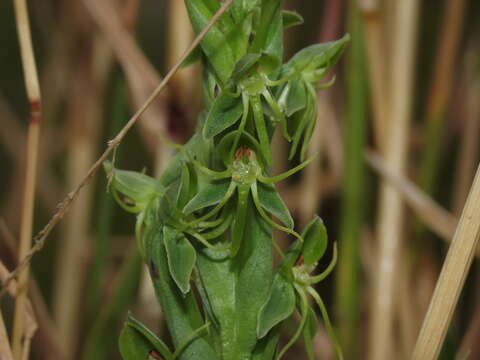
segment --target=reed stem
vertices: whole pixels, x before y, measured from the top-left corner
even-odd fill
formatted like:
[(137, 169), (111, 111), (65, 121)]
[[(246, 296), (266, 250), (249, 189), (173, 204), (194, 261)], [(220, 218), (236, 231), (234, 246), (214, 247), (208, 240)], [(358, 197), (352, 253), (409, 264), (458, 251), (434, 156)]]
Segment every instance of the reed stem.
[(462, 289), (473, 259), (480, 235), (480, 220), (478, 216), (480, 212), (480, 168), (479, 166), (458, 226), (444, 263), (426, 316), (412, 356), (412, 360), (432, 360), (437, 359), (443, 343)]
[[(30, 104), (30, 116), (27, 135), (26, 164), (23, 204), (21, 218), (20, 240), (18, 256), (20, 262), (26, 257), (30, 250), (32, 234), (36, 178), (38, 157), (41, 113), (41, 96), (31, 37), (28, 12), (26, 0), (14, 0), (15, 13), (25, 84), (28, 100)], [(27, 294), (29, 275), (29, 269), (26, 265), (18, 275), (18, 291), (15, 304), (12, 344), (13, 356), (18, 360), (28, 357), (28, 347), (26, 343), (27, 303)]]
[[(394, 352), (393, 331), (395, 283), (398, 268), (400, 243), (404, 218), (403, 207), (401, 196), (390, 184), (382, 183), (381, 188), (378, 215), (377, 239), (379, 243), (376, 267), (376, 280), (373, 286), (373, 305), (371, 309), (370, 320), (369, 359), (376, 360), (385, 360)], [(385, 158), (395, 172), (402, 175), (405, 171), (408, 151), (408, 141), (411, 113), (413, 86), (413, 76), (418, 6), (418, 0), (407, 0), (400, 2), (396, 2), (396, 12), (393, 39), (392, 38), (393, 49), (391, 69), (390, 106), (388, 112), (390, 123), (388, 127), (388, 137), (385, 141)]]

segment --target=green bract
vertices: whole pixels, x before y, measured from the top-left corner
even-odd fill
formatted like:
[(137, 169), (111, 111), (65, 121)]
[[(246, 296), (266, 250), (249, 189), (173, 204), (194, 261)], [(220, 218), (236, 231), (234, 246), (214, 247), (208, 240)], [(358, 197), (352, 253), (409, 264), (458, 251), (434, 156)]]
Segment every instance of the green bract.
[[(339, 60), (349, 39), (348, 35), (337, 41), (310, 46), (296, 54), (285, 64), (283, 56), (283, 31), (304, 21), (298, 13), (282, 10), (282, 0), (234, 0), (231, 6), (210, 29), (202, 41), (182, 65), (187, 66), (197, 61), (203, 64), (203, 88), (206, 108), (199, 116), (195, 133), (185, 145), (173, 145), (179, 150), (158, 180), (144, 174), (116, 169), (110, 162), (105, 163), (111, 193), (123, 208), (137, 215), (136, 238), (165, 317), (174, 351), (130, 315), (120, 336), (120, 352), (125, 360), (141, 359), (190, 360), (279, 360), (303, 333), (307, 359), (314, 359), (312, 340), (318, 328), (317, 316), (306, 296), (313, 297), (341, 359), (341, 352), (335, 339), (325, 306), (314, 287), (333, 270), (337, 255), (335, 245), (331, 264), (321, 274), (315, 274), (315, 268), (328, 247), (327, 233), (321, 218), (315, 217), (300, 234), (295, 231), (293, 218), (274, 184), (301, 170), (315, 158), (304, 160), (317, 119), (317, 90), (333, 83), (317, 84)], [(279, 175), (271, 176), (272, 153), (270, 143), (277, 128), (290, 143), (290, 159), (300, 150), (302, 163)], [(184, 0), (195, 33), (201, 33), (222, 5), (220, 0)], [(279, 331), (283, 322), (291, 318), (295, 311), (299, 312), (301, 320), (295, 333), (283, 349), (278, 349)], [(273, 242), (272, 229), (284, 231), (295, 239), (286, 254)], [(274, 270), (272, 246), (276, 248), (282, 259)]]

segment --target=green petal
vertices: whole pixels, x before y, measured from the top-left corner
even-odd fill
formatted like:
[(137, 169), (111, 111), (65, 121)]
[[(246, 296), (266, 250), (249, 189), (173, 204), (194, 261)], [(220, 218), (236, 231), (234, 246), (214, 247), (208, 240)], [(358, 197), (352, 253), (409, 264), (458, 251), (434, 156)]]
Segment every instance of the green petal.
[(319, 259), (323, 256), (326, 250), (327, 246), (327, 233), (326, 228), (322, 220), (316, 215), (312, 220), (306, 227), (302, 234), (304, 240), (304, 244), (302, 252), (304, 259), (304, 263), (307, 265), (312, 265), (317, 263)]
[(293, 284), (277, 273), (273, 281), (268, 299), (261, 308), (258, 316), (257, 329), (257, 334), (258, 338), (262, 338), (276, 325), (290, 316), (295, 309), (296, 299)]
[(183, 234), (172, 228), (167, 226), (163, 227), (164, 235), (164, 241), (167, 254), (168, 264), (170, 273), (175, 282), (184, 295), (190, 291), (190, 279), (196, 260), (196, 252), (194, 248)]
[(303, 109), (307, 106), (307, 95), (304, 83), (300, 78), (295, 78), (289, 82), (289, 89), (288, 94), (285, 101), (285, 109), (286, 115), (290, 117), (290, 116), (299, 111)]
[(271, 214), (277, 218), (290, 229), (293, 229), (294, 225), (293, 219), (286, 205), (273, 185), (270, 184), (258, 183), (258, 196), (262, 207)]

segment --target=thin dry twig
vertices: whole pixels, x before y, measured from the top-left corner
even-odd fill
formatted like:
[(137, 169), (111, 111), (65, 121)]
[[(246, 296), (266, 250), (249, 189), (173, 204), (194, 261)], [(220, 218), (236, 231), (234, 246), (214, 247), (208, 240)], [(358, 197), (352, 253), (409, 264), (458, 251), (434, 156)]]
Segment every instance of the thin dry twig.
[(208, 25), (198, 35), (173, 68), (168, 73), (138, 111), (132, 117), (117, 135), (113, 139), (108, 142), (108, 147), (104, 152), (92, 166), (76, 188), (70, 192), (60, 204), (57, 212), (40, 232), (34, 237), (34, 245), (28, 253), (22, 260), (17, 267), (3, 283), (0, 293), (0, 297), (4, 294), (5, 288), (11, 280), (17, 277), (19, 273), (27, 266), (35, 253), (42, 249), (46, 239), (55, 226), (60, 222), (78, 196), (81, 191), (89, 182), (93, 176), (101, 167), (103, 163), (108, 157), (119, 145), (129, 131), (162, 91), (171, 78), (181, 66), (190, 53), (198, 46), (210, 29), (215, 23), (230, 6), (234, 0), (227, 0), (212, 18)]
[(413, 182), (395, 172), (378, 154), (372, 151), (368, 151), (364, 154), (368, 164), (393, 186), (401, 193), (406, 202), (429, 227), (435, 233), (446, 241), (450, 242), (459, 220), (453, 215), (443, 208), (430, 197), (416, 186)]
[[(21, 222), (19, 252), (19, 260), (27, 255), (31, 246), (37, 165), (39, 141), (41, 112), (40, 108), (41, 96), (30, 31), (30, 27), (26, 0), (15, 0), (14, 4), (17, 28), (20, 46), (25, 85), (30, 106), (30, 117), (27, 136), (26, 161), (26, 168)], [(18, 290), (15, 303), (13, 326), (12, 351), (16, 359), (28, 358), (31, 338), (37, 326), (27, 318), (28, 308), (27, 294), (29, 273), (28, 265), (18, 273)]]
[(448, 252), (427, 313), (412, 356), (412, 360), (430, 360), (437, 359), (450, 323), (473, 258), (480, 236), (480, 220), (478, 216), (480, 212), (480, 167), (478, 167), (474, 181), (451, 245)]

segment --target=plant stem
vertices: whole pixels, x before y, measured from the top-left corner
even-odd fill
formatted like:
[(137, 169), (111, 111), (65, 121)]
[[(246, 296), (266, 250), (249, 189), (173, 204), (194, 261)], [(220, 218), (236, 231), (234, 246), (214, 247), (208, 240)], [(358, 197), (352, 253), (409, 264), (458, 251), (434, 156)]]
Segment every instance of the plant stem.
[(479, 166), (469, 195), (453, 240), (448, 252), (425, 319), (416, 344), (412, 359), (417, 360), (432, 360), (437, 358), (450, 323), (473, 258), (480, 236), (480, 220), (477, 216), (480, 212), (480, 168)]
[[(404, 217), (401, 196), (391, 185), (381, 184), (380, 202), (378, 210), (378, 219), (377, 238), (379, 243), (376, 267), (376, 281), (373, 285), (373, 304), (371, 308), (371, 329), (369, 345), (369, 359), (376, 360), (385, 360), (394, 350), (393, 333), (395, 274), (398, 269), (401, 232)], [(391, 122), (388, 128), (388, 137), (385, 141), (385, 159), (399, 175), (405, 172), (408, 149), (409, 124), (411, 116), (411, 108), (413, 84), (413, 75), (418, 5), (418, 0), (407, 0), (397, 3), (393, 40), (393, 54), (390, 108), (388, 112)]]
[[(27, 136), (26, 163), (23, 204), (21, 218), (20, 241), (18, 257), (21, 262), (27, 255), (31, 246), (36, 179), (41, 113), (41, 95), (31, 38), (29, 21), (26, 0), (14, 0), (18, 36), (19, 38), (25, 85), (30, 106), (30, 117)], [(18, 275), (18, 291), (15, 306), (12, 346), (13, 353), (16, 359), (28, 358), (28, 348), (26, 343), (27, 319), (26, 315), (27, 309), (27, 294), (29, 274), (29, 269), (27, 265)]]
[(367, 132), (367, 88), (363, 36), (363, 31), (355, 1), (351, 1), (349, 11), (349, 25), (353, 40), (351, 44), (348, 66), (348, 83), (346, 124), (344, 130), (345, 138), (345, 161), (344, 166), (345, 172), (342, 199), (342, 215), (340, 232), (338, 273), (336, 281), (336, 295), (337, 315), (340, 339), (346, 358), (356, 358), (357, 347), (360, 292), (359, 261), (359, 246), (365, 211), (365, 168), (362, 155), (364, 150)]

